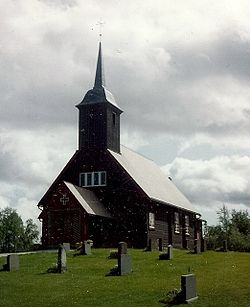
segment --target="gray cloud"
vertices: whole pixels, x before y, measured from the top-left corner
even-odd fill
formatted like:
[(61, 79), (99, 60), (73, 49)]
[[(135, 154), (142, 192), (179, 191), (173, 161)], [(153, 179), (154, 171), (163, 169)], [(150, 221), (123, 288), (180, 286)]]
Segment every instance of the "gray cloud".
[(39, 2), (44, 3), (50, 6), (57, 8), (66, 9), (71, 8), (77, 6), (78, 2), (77, 0), (38, 0)]
[(177, 158), (170, 164), (162, 168), (167, 172), (170, 172), (171, 175), (182, 188), (192, 201), (205, 205), (207, 204), (219, 202), (224, 203), (231, 202), (235, 204), (242, 204), (249, 208), (250, 208), (250, 182), (247, 176), (250, 170), (250, 160), (249, 156), (219, 156), (212, 158), (209, 160), (190, 160), (182, 158)]
[[(244, 17), (250, 9), (248, 2), (241, 0), (222, 12), (220, 5), (206, 1), (201, 4), (194, 0), (186, 4), (178, 1), (175, 5), (159, 0), (159, 6), (149, 0), (143, 2), (93, 1), (56, 0), (28, 1), (18, 3), (10, 2), (0, 6), (0, 80), (1, 100), (0, 161), (1, 173), (0, 206), (9, 205), (19, 207), (24, 215), (36, 216), (36, 203), (77, 147), (77, 110), (73, 107), (81, 101), (86, 91), (93, 86), (99, 31), (96, 22), (101, 15), (106, 23), (104, 31), (103, 47), (107, 88), (115, 95), (118, 103), (125, 112), (122, 116), (122, 142), (166, 166), (178, 184), (193, 202), (206, 213), (210, 214), (222, 201), (240, 208), (248, 206), (249, 194), (248, 166), (250, 153), (249, 88), (249, 19)], [(210, 213), (205, 212), (208, 204), (212, 208)]]

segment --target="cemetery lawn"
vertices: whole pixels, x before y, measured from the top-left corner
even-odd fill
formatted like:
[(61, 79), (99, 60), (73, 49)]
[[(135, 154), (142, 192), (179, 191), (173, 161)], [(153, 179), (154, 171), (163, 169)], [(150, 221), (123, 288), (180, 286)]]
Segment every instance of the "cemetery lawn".
[[(250, 254), (235, 252), (222, 253), (210, 251), (199, 255), (188, 254), (185, 250), (174, 250), (174, 259), (169, 261), (164, 260), (158, 261), (159, 252), (144, 252), (140, 250), (129, 249), (128, 253), (132, 255), (133, 273), (126, 276), (105, 276), (118, 261), (114, 259), (107, 259), (110, 249), (93, 249), (91, 256), (80, 256), (74, 257), (72, 252), (67, 252), (67, 259), (68, 271), (63, 274), (47, 273), (47, 269), (56, 265), (57, 253), (39, 253), (20, 256), (20, 270), (15, 272), (8, 272), (0, 271), (0, 306), (8, 307), (61, 306), (107, 307), (136, 306), (141, 307), (166, 306), (158, 301), (164, 298), (169, 290), (180, 289), (180, 276), (189, 272), (195, 273), (197, 278), (197, 290), (199, 299), (191, 304), (194, 306), (207, 307), (205, 306), (246, 307), (250, 306)], [(6, 261), (6, 257), (0, 257), (0, 268)]]

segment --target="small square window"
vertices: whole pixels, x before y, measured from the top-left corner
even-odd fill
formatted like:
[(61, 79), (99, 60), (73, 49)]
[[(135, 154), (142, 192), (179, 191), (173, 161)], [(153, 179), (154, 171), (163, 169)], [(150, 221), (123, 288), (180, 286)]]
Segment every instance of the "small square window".
[(174, 232), (177, 234), (181, 233), (180, 232), (180, 223), (179, 214), (180, 213), (176, 212), (174, 214)]
[(185, 235), (188, 236), (190, 235), (189, 230), (189, 216), (186, 215), (185, 218)]
[(80, 176), (80, 186), (86, 186), (85, 176), (86, 177), (85, 175), (87, 174), (81, 173)]
[(106, 185), (106, 172), (101, 172), (100, 176), (101, 175), (100, 185)]
[(87, 186), (91, 186), (92, 184), (92, 173), (87, 173), (86, 176), (87, 174), (87, 179), (86, 182), (87, 180), (86, 184)]
[(94, 184), (95, 186), (99, 185), (99, 173), (98, 172), (94, 172)]
[(151, 212), (149, 212), (149, 228), (150, 230), (155, 229), (155, 214)]

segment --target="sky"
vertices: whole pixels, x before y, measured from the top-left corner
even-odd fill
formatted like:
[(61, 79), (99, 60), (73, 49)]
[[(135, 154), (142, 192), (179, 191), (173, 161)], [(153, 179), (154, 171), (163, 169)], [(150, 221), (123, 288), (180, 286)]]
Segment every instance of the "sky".
[(210, 226), (217, 223), (217, 211), (224, 203), (229, 209), (250, 210), (250, 17), (250, 1), (210, 0), (146, 0), (110, 1), (92, 0), (30, 0), (20, 1), (8, 0), (0, 2), (0, 151), (0, 209), (8, 206), (15, 208), (24, 220), (32, 218), (36, 221), (39, 214), (37, 203), (77, 148), (77, 128), (78, 112), (75, 107), (82, 99), (87, 90), (93, 88), (99, 36), (98, 20), (104, 21), (102, 41), (106, 86), (114, 95), (118, 104), (124, 112), (121, 119), (121, 139), (123, 144), (156, 162), (193, 204)]

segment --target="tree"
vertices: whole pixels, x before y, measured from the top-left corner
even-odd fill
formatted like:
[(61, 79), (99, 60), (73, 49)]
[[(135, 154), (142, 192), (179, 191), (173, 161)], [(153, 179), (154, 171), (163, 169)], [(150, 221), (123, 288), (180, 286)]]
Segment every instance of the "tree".
[(247, 211), (240, 211), (232, 210), (231, 215), (230, 234), (230, 238), (229, 242), (230, 244), (229, 248), (232, 250), (245, 251), (250, 251), (250, 220), (249, 215)]
[(23, 241), (23, 248), (26, 250), (32, 249), (31, 248), (36, 240), (38, 239), (39, 233), (38, 226), (34, 223), (32, 219), (28, 219), (24, 228)]
[(15, 210), (10, 208), (6, 208), (1, 211), (0, 218), (1, 238), (0, 243), (2, 252), (14, 252), (18, 250), (20, 246), (21, 240), (23, 233), (23, 224), (22, 220)]
[(37, 227), (32, 220), (27, 220), (25, 227), (21, 218), (18, 214), (15, 209), (7, 207), (7, 208), (0, 210), (0, 252), (15, 252), (21, 250), (25, 250), (30, 248), (34, 241), (38, 239), (39, 232)]
[(250, 220), (249, 215), (247, 211), (237, 211), (234, 209), (230, 212), (223, 203), (222, 208), (217, 212), (219, 224), (216, 226), (212, 226), (208, 227), (208, 231), (207, 238), (208, 247), (213, 249), (217, 248), (221, 248), (223, 245), (223, 241), (227, 240), (229, 250), (240, 251), (250, 251)]
[(222, 230), (220, 225), (215, 225), (217, 226), (208, 226), (207, 229), (207, 236), (206, 234), (207, 241), (207, 245), (208, 249), (214, 249), (221, 245), (222, 240), (223, 242), (222, 234)]
[(250, 219), (249, 215), (247, 211), (241, 211), (241, 210), (237, 212), (237, 211), (233, 209), (231, 215), (231, 224), (238, 229), (239, 232), (245, 235), (250, 235)]
[(222, 233), (224, 237), (224, 240), (227, 240), (228, 238), (230, 226), (230, 215), (229, 211), (226, 207), (224, 203), (222, 207), (217, 213), (219, 222), (219, 225), (220, 223)]

